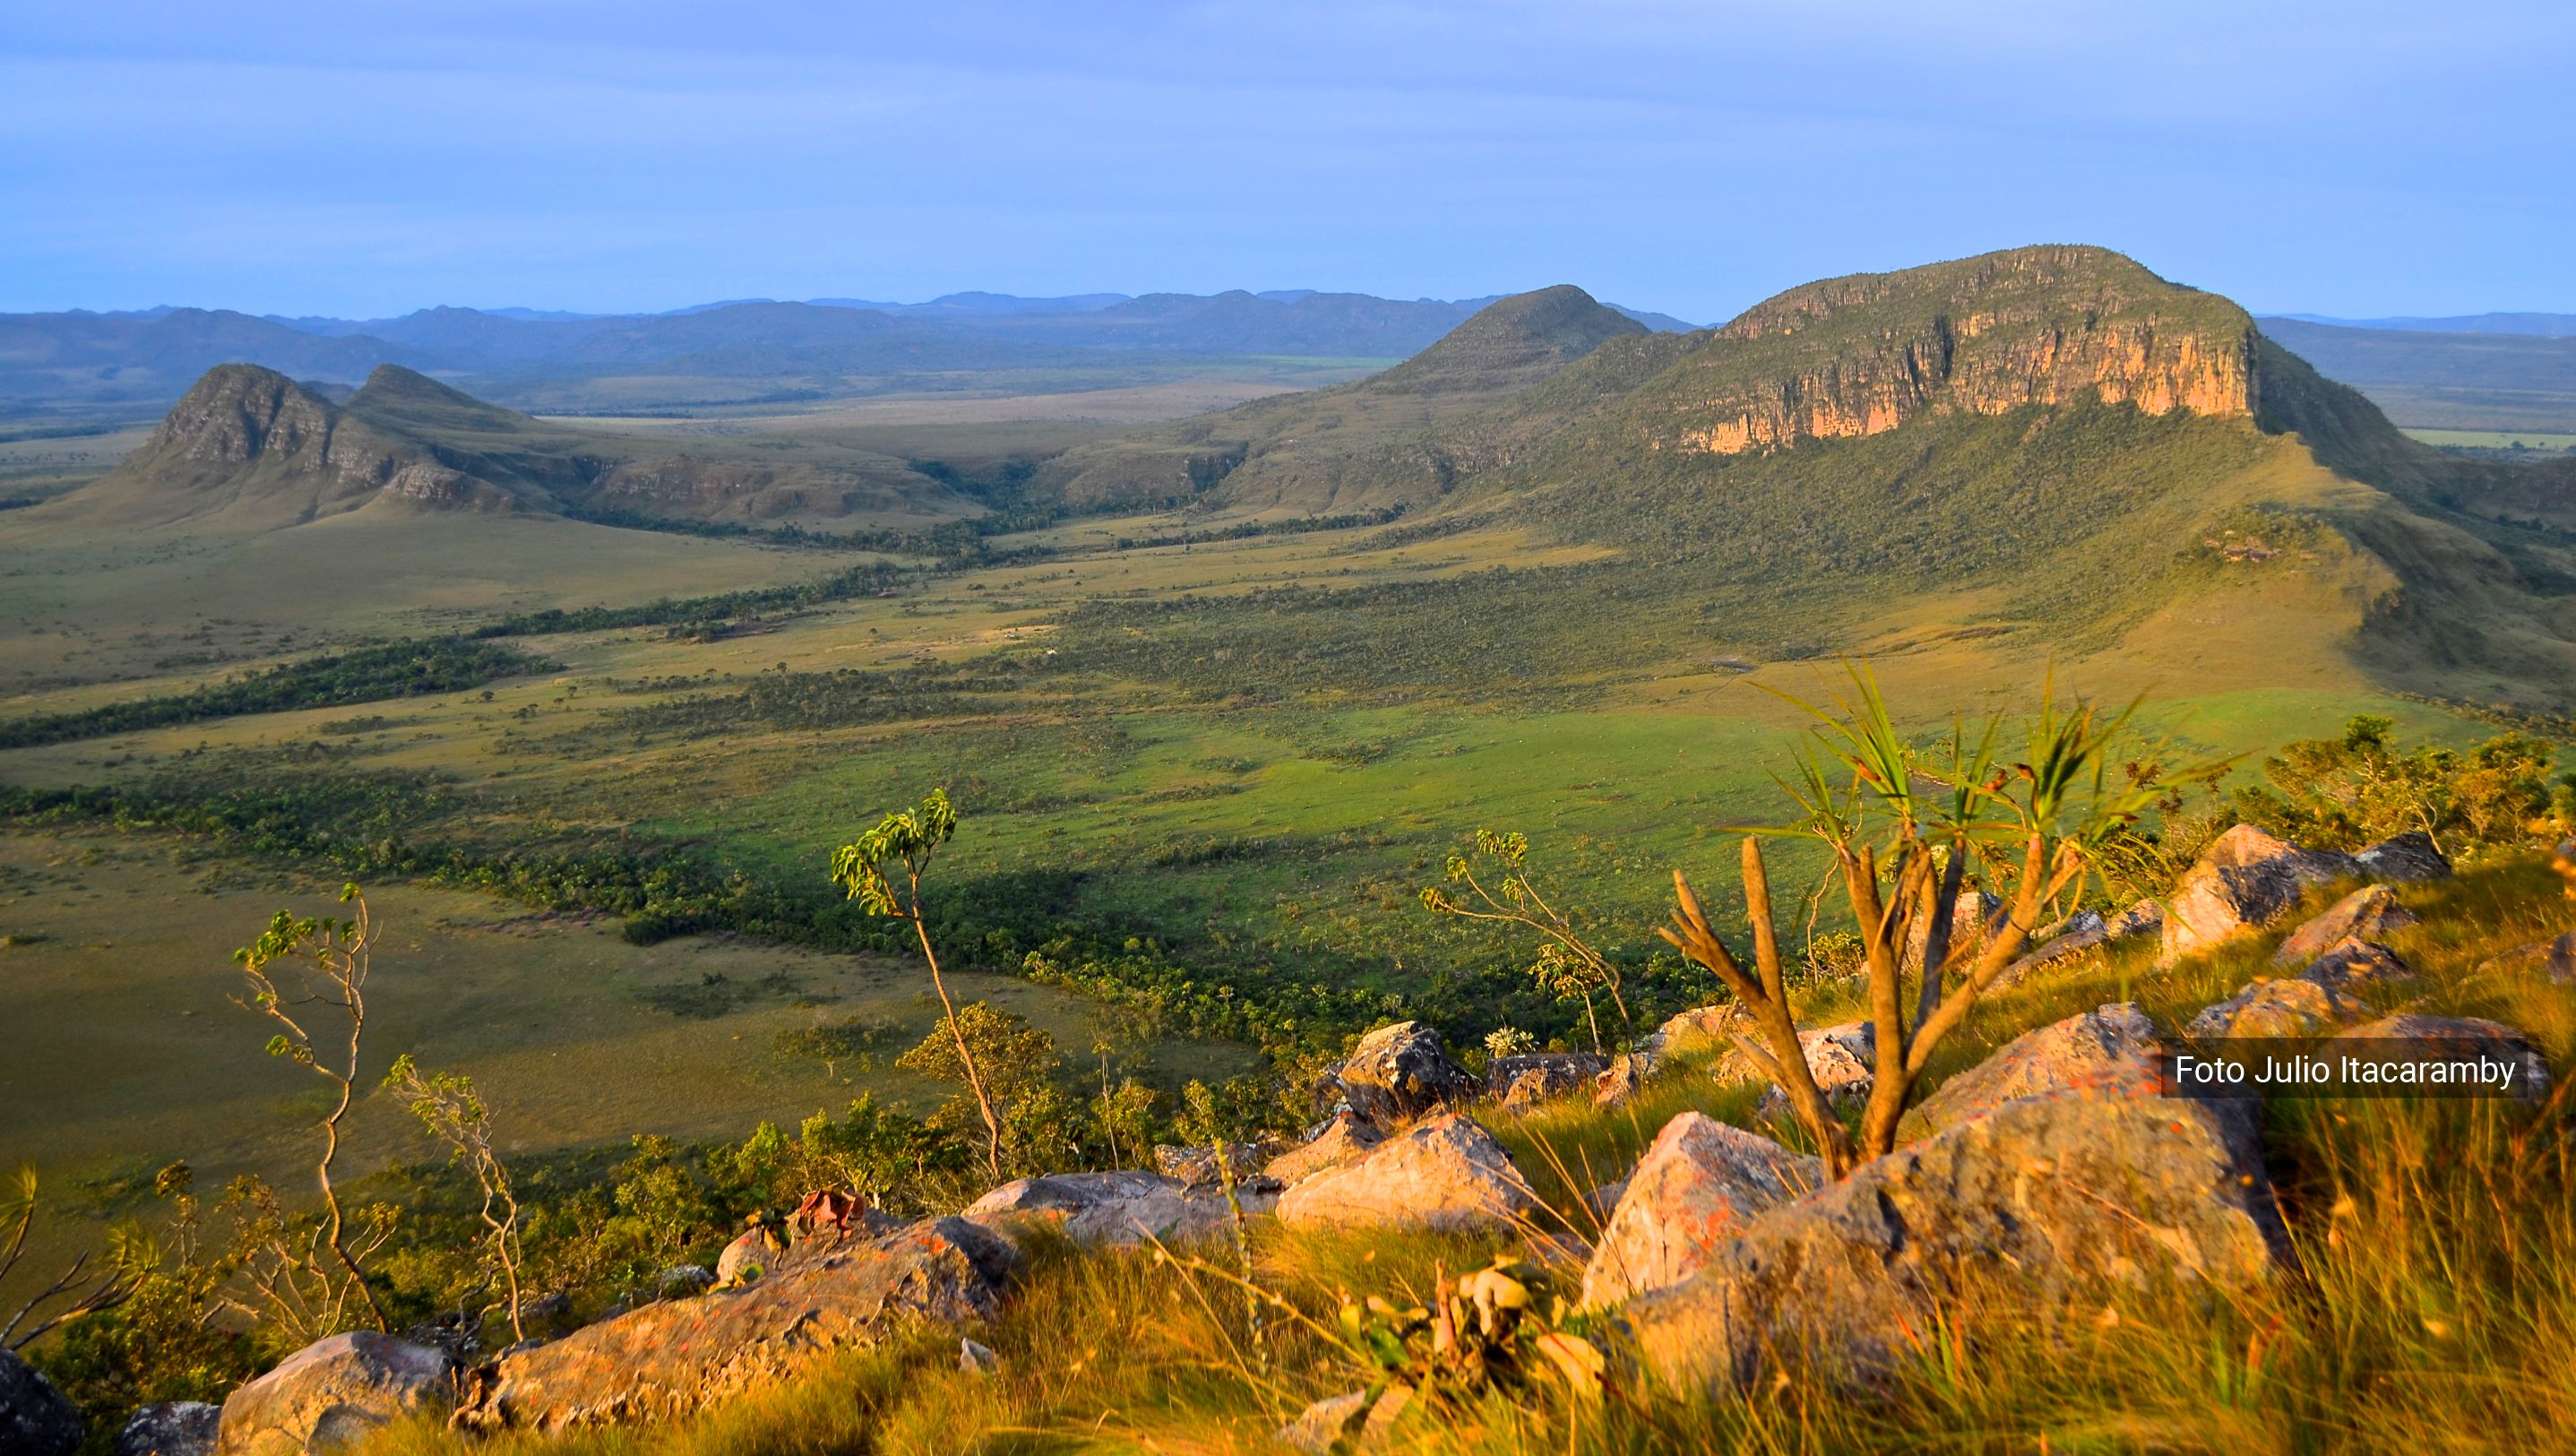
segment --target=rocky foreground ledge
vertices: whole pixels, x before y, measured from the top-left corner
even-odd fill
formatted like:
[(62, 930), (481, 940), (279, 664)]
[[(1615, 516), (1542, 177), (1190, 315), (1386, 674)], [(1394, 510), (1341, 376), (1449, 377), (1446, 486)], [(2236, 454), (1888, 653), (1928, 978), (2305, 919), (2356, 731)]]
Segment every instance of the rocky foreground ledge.
[[(1548, 1054), (1501, 1059), (1483, 1080), (1458, 1067), (1429, 1028), (1408, 1022), (1378, 1028), (1320, 1083), (1317, 1126), (1294, 1148), (1230, 1147), (1233, 1199), (1212, 1179), (1215, 1149), (1165, 1150), (1163, 1168), (1021, 1178), (954, 1215), (899, 1228), (840, 1221), (779, 1250), (746, 1238), (728, 1253), (716, 1288), (655, 1302), (468, 1369), (431, 1347), (365, 1331), (324, 1339), (214, 1406), (147, 1407), (120, 1435), (119, 1456), (297, 1456), (334, 1450), (393, 1420), (428, 1412), (468, 1429), (545, 1431), (678, 1416), (787, 1375), (820, 1355), (877, 1344), (928, 1325), (967, 1331), (1009, 1300), (1030, 1230), (1093, 1249), (1206, 1240), (1242, 1216), (1294, 1229), (1485, 1229), (1523, 1232), (1541, 1258), (1582, 1261), (1582, 1302), (1608, 1319), (1616, 1357), (1674, 1395), (1745, 1389), (1788, 1360), (1869, 1378), (1933, 1327), (1945, 1302), (1999, 1282), (2044, 1300), (2107, 1284), (2252, 1289), (2289, 1270), (2293, 1258), (2258, 1140), (2255, 1102), (2168, 1096), (2160, 1059), (2173, 1044), (2135, 1004), (2108, 1004), (2025, 1033), (1947, 1081), (1907, 1116), (1905, 1146), (1828, 1184), (1816, 1159), (1692, 1111), (1671, 1118), (1627, 1175), (1593, 1194), (1597, 1236), (1583, 1241), (1568, 1210), (1549, 1210), (1479, 1118), (1582, 1092), (1614, 1104), (1673, 1071), (1685, 1043), (1728, 1045), (1733, 1021), (1719, 1006), (1683, 1014), (1615, 1060)], [(2201, 1010), (2185, 1036), (2408, 1037), (2525, 1067), (2517, 1092), (2539, 1096), (2550, 1073), (2527, 1037), (2496, 1022), (2393, 1014), (2414, 972), (2382, 939), (2413, 922), (2384, 884), (2448, 874), (2429, 844), (2397, 841), (2352, 856), (2318, 856), (2241, 825), (2219, 839), (2164, 906), (2069, 921), (2024, 959), (2039, 968), (2125, 936), (2156, 935), (2168, 960), (2283, 924), (2319, 883), (2365, 882), (2282, 939), (2271, 978)], [(0, 1456), (66, 1456), (81, 1432), (69, 1404), (15, 1358), (0, 1355)], [(1867, 1094), (1873, 1043), (1857, 1023), (1805, 1034), (1817, 1081), (1838, 1098)], [(1370, 1419), (1357, 1392), (1318, 1405), (1280, 1433), (1289, 1444), (1325, 1452)], [(2576, 936), (2527, 956), (2561, 979), (2576, 977)]]

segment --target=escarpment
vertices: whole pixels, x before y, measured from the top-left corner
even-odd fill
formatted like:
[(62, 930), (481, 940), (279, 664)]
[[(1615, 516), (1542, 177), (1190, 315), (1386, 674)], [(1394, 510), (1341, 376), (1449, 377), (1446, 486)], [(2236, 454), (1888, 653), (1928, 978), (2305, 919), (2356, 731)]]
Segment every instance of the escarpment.
[(1666, 384), (1666, 408), (1647, 424), (1653, 448), (1726, 454), (1786, 447), (1799, 441), (1880, 434), (1920, 415), (1955, 412), (1994, 415), (2031, 405), (2130, 404), (2154, 416), (2178, 410), (2212, 418), (2248, 418), (2255, 414), (2257, 337), (2250, 316), (2225, 300), (2170, 285), (2121, 255), (2092, 247), (2027, 248), (1897, 273), (1826, 280), (1776, 296), (1721, 327)]

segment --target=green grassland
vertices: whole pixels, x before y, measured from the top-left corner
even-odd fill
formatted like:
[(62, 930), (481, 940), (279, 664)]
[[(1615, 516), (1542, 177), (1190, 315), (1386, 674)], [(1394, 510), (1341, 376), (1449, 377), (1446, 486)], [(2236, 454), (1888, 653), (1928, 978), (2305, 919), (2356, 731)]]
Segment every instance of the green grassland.
[[(1191, 1040), (1212, 998), (1288, 1006), (1320, 1034), (1369, 1015), (1426, 1014), (1466, 1035), (1508, 1021), (1581, 1042), (1575, 1008), (1538, 997), (1517, 972), (1523, 948), (1431, 916), (1413, 902), (1448, 853), (1482, 825), (1529, 832), (1544, 873), (1638, 966), (1641, 1016), (1706, 994), (1676, 967), (1646, 965), (1671, 873), (1721, 860), (1731, 827), (1779, 816), (1778, 771), (1800, 714), (1766, 689), (1810, 696), (1830, 687), (1831, 651), (1866, 651), (1895, 697), (1927, 717), (2030, 703), (2045, 680), (2117, 698), (2155, 689), (2150, 725), (2192, 758), (2261, 751), (2369, 708), (2453, 741), (2485, 729), (2382, 691), (2329, 653), (2283, 649), (2334, 637), (2303, 580), (2332, 565), (2211, 566), (2180, 624), (2151, 614), (2096, 652), (2056, 658), (2047, 635), (1996, 629), (2011, 605), (1914, 577), (1869, 624), (1810, 619), (1783, 645), (1795, 597), (1713, 632), (1705, 603), (1654, 590), (1656, 574), (1615, 553), (1497, 524), (1422, 537), (1400, 525), (1117, 550), (1185, 524), (1168, 515), (1080, 519), (1033, 534), (1041, 559), (919, 578), (896, 595), (824, 603), (709, 637), (641, 626), (511, 639), (560, 668), (454, 693), (191, 722), (0, 753), (0, 777), (27, 787), (433, 782), (438, 803), (391, 832), (484, 855), (651, 849), (718, 879), (739, 875), (810, 913), (828, 903), (827, 853), (883, 811), (948, 785), (966, 824), (934, 879), (980, 936), (952, 951), (1077, 1054), (1090, 1044), (1082, 1007), (1127, 1006), (1129, 1046), (1176, 1077), (1251, 1065)], [(387, 881), (393, 914), (438, 930), (384, 972), (464, 984), (490, 1021), (461, 1021), (421, 1054), (483, 1071), (537, 1149), (656, 1129), (711, 1135), (821, 1104), (819, 1068), (783, 1066), (768, 1045), (782, 1027), (821, 1015), (921, 1015), (913, 982), (883, 959), (686, 935), (639, 949), (618, 939), (614, 919), (506, 939), (489, 928), (527, 915), (503, 899)], [(66, 1023), (112, 1025), (180, 985), (218, 996), (226, 954), (275, 896), (167, 884), (161, 856), (213, 855), (207, 875), (283, 876), (305, 895), (346, 866), (168, 834), (121, 842), (71, 820), (19, 831), (10, 853), (49, 865), (64, 900), (8, 902), (12, 973), (55, 988)], [(12, 1146), (82, 1165), (166, 1118), (177, 1142), (234, 1128), (205, 1158), (254, 1162), (270, 1066), (211, 1044), (189, 1079), (124, 1081), (92, 1120), (14, 1100)], [(479, 529), (589, 532), (592, 542), (725, 554), (771, 581), (836, 559), (602, 528), (501, 521)], [(113, 1036), (69, 1038), (34, 1076), (57, 1088), (122, 1067), (131, 1045)], [(25, 696), (52, 708), (180, 692), (211, 679), (202, 668)], [(640, 991), (710, 973), (751, 992), (702, 1019), (657, 1010)], [(1084, 1001), (1010, 977), (1030, 953), (1135, 982)], [(459, 626), (470, 613), (428, 610), (379, 568), (381, 621)], [(778, 974), (841, 997), (817, 1009), (804, 990), (761, 991)], [(920, 1088), (843, 1068), (845, 1082), (918, 1097)], [(120, 996), (84, 1005), (69, 988), (112, 979)], [(635, 600), (668, 576), (636, 572), (618, 594)], [(654, 1111), (692, 1086), (686, 1117)]]

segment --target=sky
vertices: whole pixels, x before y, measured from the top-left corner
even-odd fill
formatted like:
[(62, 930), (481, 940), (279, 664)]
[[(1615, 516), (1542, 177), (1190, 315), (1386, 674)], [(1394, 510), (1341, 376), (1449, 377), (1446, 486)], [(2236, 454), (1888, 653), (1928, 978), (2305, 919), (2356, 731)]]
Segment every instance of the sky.
[(2524, 3), (1944, 3), (1377, 0), (1373, 3), (834, 4), (372, 0), (351, 4), (27, 0), (0, 8), (0, 311), (193, 305), (373, 318), (440, 303), (630, 312), (737, 297), (922, 299), (967, 288), (1035, 295), (1308, 287), (1408, 297), (1474, 297), (1572, 281), (1605, 299), (1709, 323), (1794, 283), (2044, 241), (2100, 243), (2261, 311), (2365, 316), (2576, 309), (2576, 140), (2563, 111), (2576, 66), (2576, 4)]

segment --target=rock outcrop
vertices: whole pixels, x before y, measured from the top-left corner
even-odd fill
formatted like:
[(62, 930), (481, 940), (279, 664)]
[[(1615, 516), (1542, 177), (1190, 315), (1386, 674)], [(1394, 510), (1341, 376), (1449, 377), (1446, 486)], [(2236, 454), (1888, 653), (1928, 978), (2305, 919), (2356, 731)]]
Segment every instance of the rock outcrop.
[(148, 1404), (134, 1411), (116, 1437), (115, 1456), (210, 1456), (218, 1441), (221, 1407), (207, 1402), (183, 1401)]
[(1328, 1112), (1341, 1105), (1383, 1128), (1415, 1118), (1454, 1102), (1464, 1103), (1482, 1089), (1475, 1078), (1449, 1058), (1436, 1032), (1418, 1022), (1404, 1021), (1375, 1029), (1362, 1037), (1350, 1056), (1319, 1079), (1316, 1094), (1319, 1109)]
[(328, 1337), (293, 1354), (268, 1373), (234, 1390), (223, 1404), (216, 1450), (219, 1456), (312, 1456), (352, 1446), (376, 1429), (413, 1413), (443, 1414), (457, 1402), (457, 1369), (449, 1354), (369, 1330)]
[[(555, 1429), (684, 1414), (726, 1395), (775, 1379), (834, 1349), (870, 1346), (921, 1322), (959, 1323), (991, 1315), (1017, 1259), (1007, 1241), (968, 1220), (943, 1217), (883, 1238), (839, 1243), (812, 1241), (791, 1250), (778, 1269), (747, 1285), (679, 1302), (659, 1303), (584, 1328), (558, 1341), (506, 1355), (484, 1377), (456, 1418), (470, 1427)], [(225, 1456), (231, 1456), (233, 1416), (227, 1404)]]
[(68, 1456), (80, 1443), (85, 1432), (78, 1410), (43, 1376), (10, 1351), (0, 1347), (0, 1456)]
[[(1884, 275), (1863, 275), (1809, 284), (1765, 301), (1717, 331), (1710, 357), (1729, 366), (1675, 419), (1672, 438), (1656, 447), (1729, 454), (1783, 448), (1804, 440), (1878, 434), (1925, 413), (1999, 414), (2019, 407), (2090, 401), (2133, 404), (2146, 412), (2245, 418), (2254, 411), (2256, 341), (2250, 318), (2222, 301), (2180, 293), (2124, 257), (2097, 248), (2036, 246)], [(1868, 333), (1854, 337), (1845, 318), (1866, 318)]]
[[(1875, 1029), (1870, 1022), (1858, 1020), (1799, 1031), (1799, 1039), (1811, 1077), (1820, 1091), (1840, 1102), (1866, 1099), (1874, 1083), (1876, 1046)], [(1765, 1075), (1755, 1059), (1739, 1046), (1729, 1051), (1712, 1069), (1712, 1076), (1721, 1082), (1754, 1080)], [(1775, 1082), (1769, 1092), (1786, 1096)]]
[(2399, 905), (2395, 893), (2384, 885), (2372, 884), (2356, 890), (2298, 927), (2282, 941), (2273, 958), (2275, 965), (2289, 966), (2310, 964), (2346, 939), (2381, 940), (2388, 932), (2418, 923), (2416, 917)]
[(1607, 1058), (1589, 1053), (1535, 1053), (1496, 1057), (1488, 1070), (1488, 1088), (1506, 1109), (1519, 1110), (1570, 1092), (1599, 1076), (1609, 1065)]
[[(1107, 1246), (1187, 1240), (1223, 1230), (1233, 1213), (1217, 1185), (1186, 1185), (1178, 1179), (1135, 1170), (1047, 1175), (1015, 1180), (983, 1196), (963, 1212), (963, 1219), (1008, 1234), (1015, 1224), (1038, 1223), (1052, 1226), (1077, 1243)], [(1247, 1173), (1239, 1184), (1237, 1202), (1250, 1214), (1267, 1214), (1278, 1193), (1279, 1182)]]
[(2450, 878), (2453, 868), (2430, 836), (2420, 831), (2409, 831), (2355, 852), (2352, 857), (2363, 873), (2375, 881), (2397, 883), (2433, 881)]
[(1379, 1146), (1358, 1161), (1304, 1178), (1281, 1195), (1275, 1212), (1283, 1225), (1294, 1227), (1408, 1226), (1441, 1229), (1506, 1226), (1527, 1221), (1538, 1209), (1537, 1200), (1501, 1145), (1480, 1124), (1462, 1115), (1450, 1114), (1428, 1120)]
[(2155, 1097), (2160, 1089), (2159, 1041), (2152, 1023), (2135, 1004), (2117, 1003), (2074, 1016), (2016, 1037), (1974, 1068), (1955, 1074), (1907, 1116), (1907, 1130), (1927, 1135), (1990, 1115), (2016, 1099), (2069, 1090), (2102, 1100), (2130, 1100)]
[(1706, 1264), (1719, 1244), (1741, 1233), (1755, 1215), (1813, 1190), (1824, 1181), (1821, 1159), (1793, 1153), (1762, 1137), (1713, 1120), (1695, 1111), (1682, 1113), (1666, 1124), (1624, 1185), (1598, 1239), (1582, 1281), (1582, 1301), (1589, 1306), (1605, 1306), (1683, 1281)]
[(1345, 1109), (1308, 1132), (1305, 1143), (1271, 1160), (1263, 1169), (1265, 1175), (1289, 1186), (1309, 1176), (1355, 1162), (1385, 1141), (1387, 1136), (1372, 1123)]
[(1775, 1362), (1814, 1359), (1837, 1371), (1863, 1374), (1884, 1367), (1933, 1328), (1941, 1304), (1983, 1279), (1999, 1280), (2041, 1303), (2098, 1284), (2177, 1279), (2233, 1290), (2259, 1285), (2289, 1258), (2250, 1120), (2198, 1101), (2098, 1097), (2066, 1091), (2018, 1099), (1860, 1168), (1842, 1181), (1761, 1215), (1738, 1237), (1720, 1243), (1695, 1276), (1628, 1302), (1622, 1316), (1643, 1365), (1668, 1389), (1685, 1394), (1748, 1388)]
[(2368, 1018), (2371, 1008), (2320, 982), (2293, 977), (2255, 982), (2233, 996), (2203, 1009), (2185, 1029), (2185, 1035), (2199, 1040), (2232, 1037), (2311, 1037), (2331, 1034), (2337, 1027)]
[(2297, 909), (2308, 888), (2360, 872), (2350, 856), (2304, 850), (2250, 825), (2239, 824), (2218, 837), (2182, 877), (2169, 900), (2163, 927), (2163, 963), (2168, 964), (2277, 923)]
[(2358, 939), (2346, 939), (2335, 944), (2301, 971), (2299, 977), (2343, 992), (2358, 987), (2407, 980), (2413, 975), (2411, 968), (2388, 947)]

